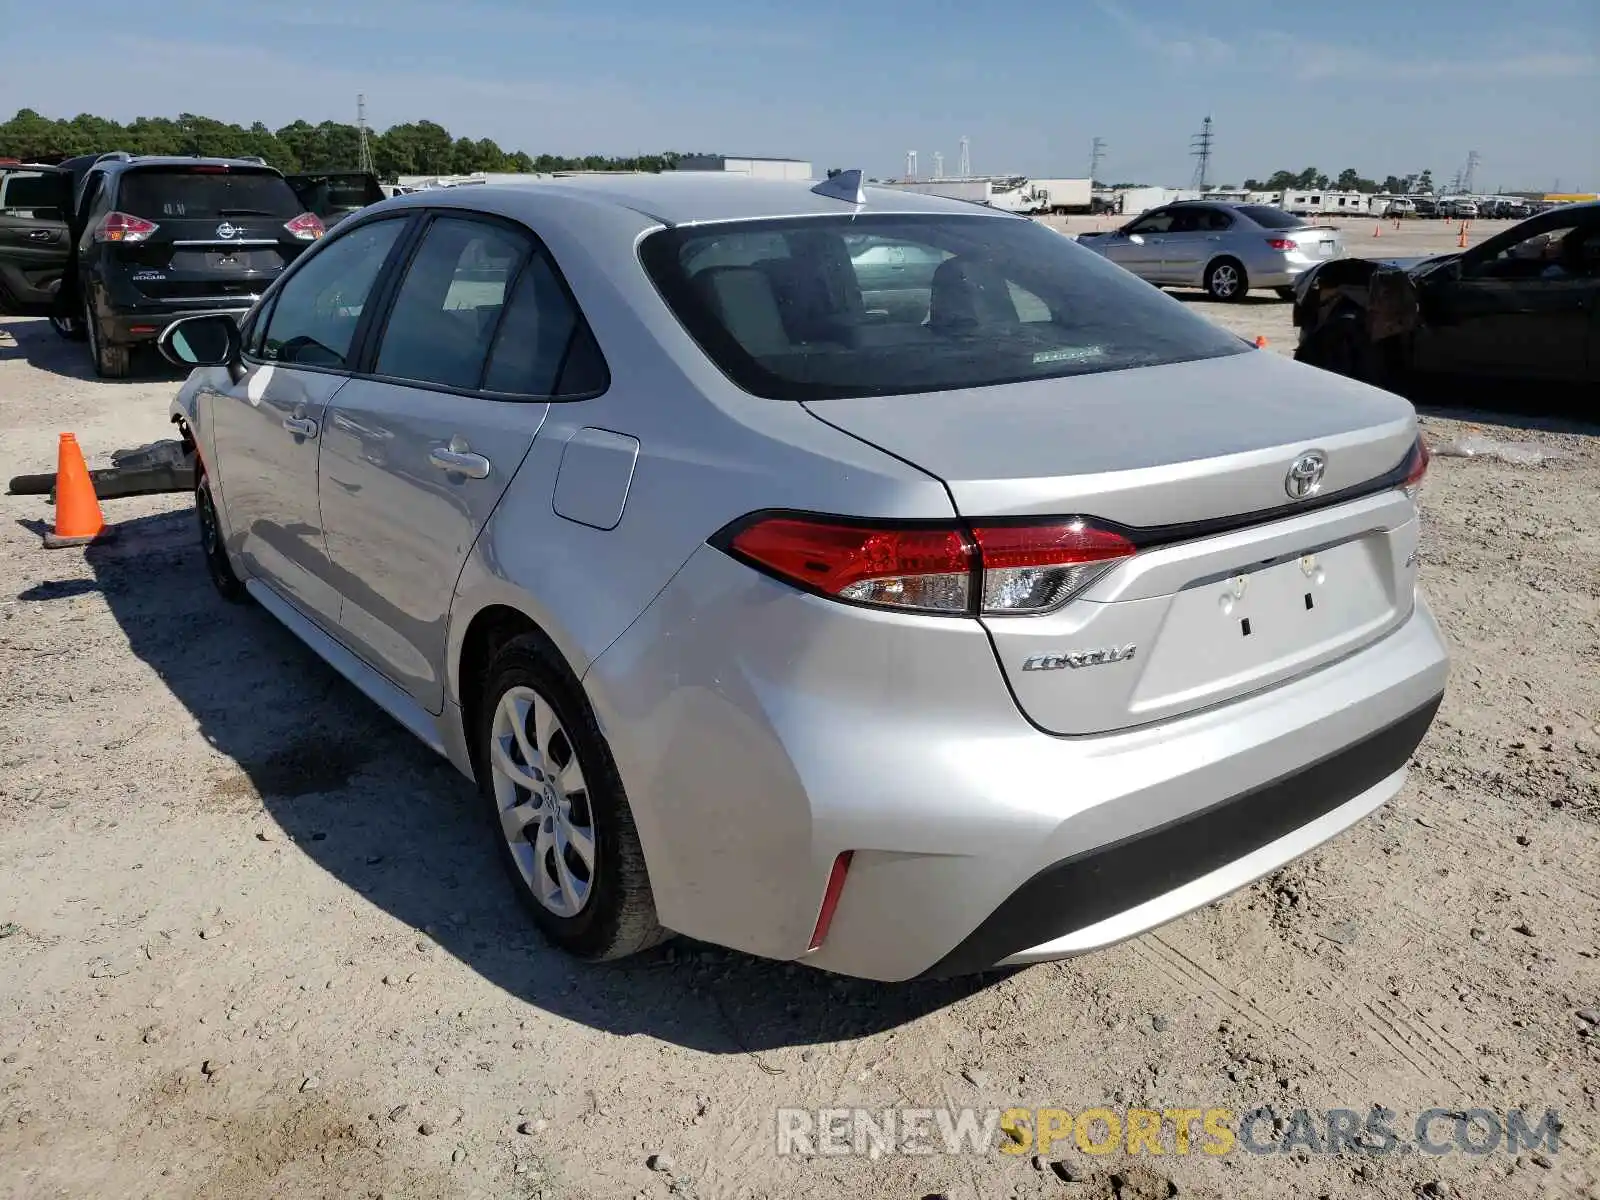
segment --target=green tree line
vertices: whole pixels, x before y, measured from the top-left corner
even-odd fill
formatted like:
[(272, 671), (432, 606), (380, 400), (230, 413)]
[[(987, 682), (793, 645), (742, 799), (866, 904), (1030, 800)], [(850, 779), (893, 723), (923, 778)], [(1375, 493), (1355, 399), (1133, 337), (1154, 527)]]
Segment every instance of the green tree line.
[[(24, 108), (0, 126), (0, 157), (48, 163), (83, 154), (122, 150), (135, 154), (192, 155), (225, 157), (258, 156), (286, 173), (356, 168), (359, 162), (360, 133), (355, 125), (326, 121), (315, 125), (300, 119), (275, 130), (258, 121), (246, 127), (184, 112), (175, 118), (139, 117), (125, 124), (85, 113), (70, 119), (51, 119)], [(490, 139), (455, 138), (443, 127), (429, 120), (395, 125), (380, 133), (369, 130), (368, 141), (378, 175), (390, 181), (400, 175), (443, 175), (479, 172), (542, 172), (579, 169), (670, 170), (683, 155), (676, 152), (628, 157), (592, 155), (575, 157), (504, 150)]]
[(1431, 193), (1433, 189), (1431, 171), (1424, 171), (1415, 176), (1400, 177), (1392, 174), (1380, 182), (1360, 175), (1354, 168), (1346, 168), (1334, 178), (1312, 166), (1299, 172), (1279, 170), (1265, 180), (1246, 179), (1243, 185), (1245, 189), (1255, 191), (1274, 191), (1320, 189), (1330, 189), (1340, 191), (1374, 193), (1378, 192), (1402, 194), (1412, 192)]

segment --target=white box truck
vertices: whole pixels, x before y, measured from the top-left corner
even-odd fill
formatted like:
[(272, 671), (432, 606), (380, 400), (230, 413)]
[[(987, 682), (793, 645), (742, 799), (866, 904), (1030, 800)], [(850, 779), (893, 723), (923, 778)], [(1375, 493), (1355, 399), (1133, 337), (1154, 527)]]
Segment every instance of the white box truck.
[(1070, 213), (1088, 213), (1092, 207), (1092, 181), (1087, 178), (1038, 178), (1030, 180), (1028, 185), (1032, 193), (1033, 213), (1063, 215)]

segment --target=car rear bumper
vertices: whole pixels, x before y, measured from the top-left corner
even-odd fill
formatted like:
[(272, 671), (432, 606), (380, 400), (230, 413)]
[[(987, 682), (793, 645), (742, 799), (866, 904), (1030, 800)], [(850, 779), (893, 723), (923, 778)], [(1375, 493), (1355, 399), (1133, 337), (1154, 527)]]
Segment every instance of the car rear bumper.
[(100, 316), (103, 341), (113, 344), (128, 344), (153, 341), (170, 325), (184, 317), (206, 314), (229, 315), (241, 321), (254, 304), (254, 299), (246, 299), (241, 304), (213, 299), (190, 302), (170, 301), (118, 307), (109, 313), (102, 312)]
[[(662, 924), (693, 937), (849, 974), (891, 981), (1064, 956), (1130, 937), (1235, 890), (1332, 836), (1391, 797), (1445, 687), (1448, 653), (1424, 603), (1380, 642), (1290, 682), (1171, 720), (1094, 737), (1048, 736), (1021, 716), (977, 622), (873, 612), (801, 595), (704, 547), (584, 678), (633, 805)], [(819, 948), (808, 951), (831, 866), (845, 850), (853, 855), (830, 930)]]

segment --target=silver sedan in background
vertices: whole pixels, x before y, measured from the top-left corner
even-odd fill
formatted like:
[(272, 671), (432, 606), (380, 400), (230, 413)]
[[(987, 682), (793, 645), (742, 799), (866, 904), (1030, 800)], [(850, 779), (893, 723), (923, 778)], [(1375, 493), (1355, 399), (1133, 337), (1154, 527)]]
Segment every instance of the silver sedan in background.
[(1241, 301), (1251, 289), (1271, 288), (1283, 299), (1292, 299), (1295, 278), (1318, 263), (1345, 255), (1343, 241), (1337, 229), (1318, 225), (1269, 205), (1204, 201), (1175, 203), (1147, 212), (1118, 230), (1079, 235), (1078, 242), (1155, 285), (1203, 288), (1214, 300)]

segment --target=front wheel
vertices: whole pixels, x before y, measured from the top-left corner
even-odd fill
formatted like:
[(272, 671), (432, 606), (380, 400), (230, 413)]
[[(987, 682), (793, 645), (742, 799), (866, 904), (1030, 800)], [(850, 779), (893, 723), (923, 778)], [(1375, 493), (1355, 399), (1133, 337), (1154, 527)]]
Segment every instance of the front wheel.
[(476, 742), (479, 786), (503, 861), (523, 902), (546, 937), (564, 951), (586, 960), (617, 959), (646, 949), (670, 936), (659, 926), (641, 844), (617, 768), (582, 691), (543, 638), (529, 633), (510, 640), (492, 659), (480, 707)]
[(1242, 264), (1232, 259), (1221, 259), (1209, 265), (1204, 278), (1205, 291), (1215, 300), (1225, 302), (1236, 302), (1244, 299), (1248, 291), (1248, 280)]
[(195, 506), (201, 547), (208, 573), (215, 588), (222, 597), (231, 602), (240, 602), (247, 596), (246, 590), (233, 569), (222, 537), (216, 508), (207, 477), (202, 471), (199, 475), (195, 493)]

